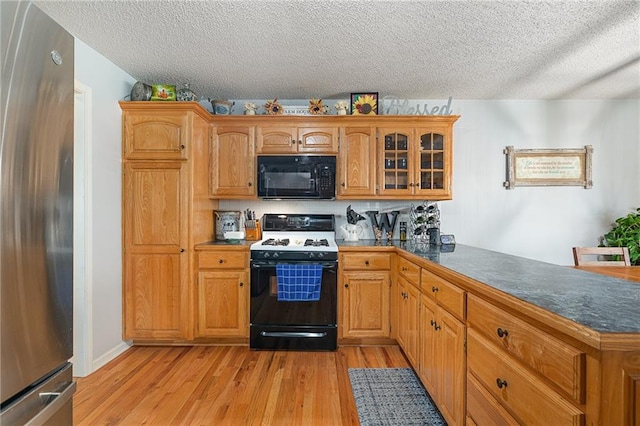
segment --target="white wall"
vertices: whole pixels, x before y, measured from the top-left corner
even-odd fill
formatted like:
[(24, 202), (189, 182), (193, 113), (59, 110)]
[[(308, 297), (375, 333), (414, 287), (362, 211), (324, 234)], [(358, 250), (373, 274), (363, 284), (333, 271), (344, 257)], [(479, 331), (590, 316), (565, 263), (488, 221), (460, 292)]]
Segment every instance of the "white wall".
[(92, 162), (87, 168), (92, 177), (91, 182), (91, 233), (93, 237), (90, 250), (93, 255), (90, 282), (92, 289), (92, 322), (94, 369), (98, 368), (127, 347), (122, 340), (122, 290), (121, 230), (121, 112), (118, 101), (128, 95), (135, 80), (77, 38), (75, 44), (75, 79), (92, 89), (92, 103), (90, 147)]

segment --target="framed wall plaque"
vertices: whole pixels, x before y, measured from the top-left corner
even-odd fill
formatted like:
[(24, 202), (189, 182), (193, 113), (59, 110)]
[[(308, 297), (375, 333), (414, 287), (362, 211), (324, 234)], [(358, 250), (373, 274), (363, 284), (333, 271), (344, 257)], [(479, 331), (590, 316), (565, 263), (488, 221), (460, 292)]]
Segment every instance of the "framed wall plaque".
[(525, 149), (517, 150), (512, 146), (507, 146), (503, 151), (506, 156), (506, 180), (503, 185), (507, 189), (512, 189), (518, 186), (582, 186), (586, 189), (592, 188), (592, 155), (593, 149), (590, 144), (583, 148), (573, 149)]

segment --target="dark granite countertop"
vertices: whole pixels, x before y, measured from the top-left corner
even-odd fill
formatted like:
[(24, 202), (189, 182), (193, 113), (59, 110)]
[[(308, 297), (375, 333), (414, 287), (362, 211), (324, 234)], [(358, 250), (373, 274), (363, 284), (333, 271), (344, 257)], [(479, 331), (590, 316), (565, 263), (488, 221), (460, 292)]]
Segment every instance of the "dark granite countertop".
[(346, 242), (338, 240), (339, 247), (350, 247), (393, 246), (402, 249), (517, 298), (602, 333), (640, 333), (640, 283), (633, 282), (563, 266), (556, 265), (492, 251), (463, 245), (433, 247), (417, 246), (409, 242), (391, 241), (389, 245), (385, 240), (379, 245), (373, 240), (364, 240), (356, 242)]

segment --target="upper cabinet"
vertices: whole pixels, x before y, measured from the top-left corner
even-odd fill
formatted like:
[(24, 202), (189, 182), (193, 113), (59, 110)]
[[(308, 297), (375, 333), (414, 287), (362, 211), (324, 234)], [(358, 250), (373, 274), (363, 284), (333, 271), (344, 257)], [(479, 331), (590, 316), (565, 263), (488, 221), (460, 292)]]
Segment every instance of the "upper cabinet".
[(124, 132), (123, 143), (124, 159), (173, 159), (177, 160), (186, 158), (186, 150), (189, 138), (188, 131), (188, 112), (180, 112), (168, 114), (164, 111), (145, 111), (140, 113), (126, 114), (124, 118)]
[(452, 124), (437, 124), (431, 125), (425, 125), (406, 127), (384, 127), (379, 129), (378, 144), (378, 171), (379, 195), (388, 196), (408, 198), (423, 198), (444, 200), (452, 198), (451, 184), (452, 166)]
[(257, 130), (257, 154), (288, 154), (299, 153), (334, 154), (338, 152), (338, 127), (301, 127), (295, 126), (275, 127), (260, 125), (259, 123)]
[(256, 187), (254, 182), (256, 178), (255, 167), (255, 153), (254, 148), (255, 130), (253, 126), (215, 126), (212, 132), (210, 167), (210, 189), (212, 198), (241, 198), (254, 197), (256, 193)]
[(370, 198), (376, 194), (375, 181), (375, 148), (376, 132), (374, 127), (342, 127), (340, 130), (340, 147), (338, 175), (336, 180), (337, 184), (337, 196), (340, 198)]

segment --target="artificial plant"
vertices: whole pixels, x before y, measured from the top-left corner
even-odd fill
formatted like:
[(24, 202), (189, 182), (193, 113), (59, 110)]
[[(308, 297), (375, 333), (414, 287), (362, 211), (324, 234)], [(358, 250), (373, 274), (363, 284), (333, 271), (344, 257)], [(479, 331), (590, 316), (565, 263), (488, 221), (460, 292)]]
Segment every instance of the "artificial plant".
[(626, 216), (616, 219), (612, 229), (602, 237), (602, 243), (607, 246), (622, 247), (628, 247), (632, 265), (640, 265), (640, 208), (637, 208), (635, 213), (630, 213)]

